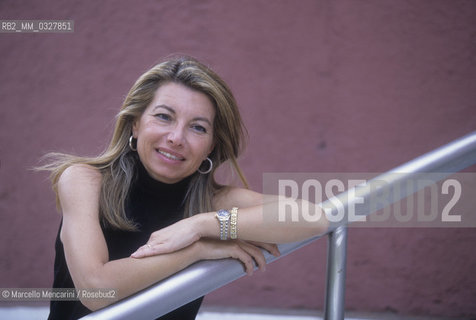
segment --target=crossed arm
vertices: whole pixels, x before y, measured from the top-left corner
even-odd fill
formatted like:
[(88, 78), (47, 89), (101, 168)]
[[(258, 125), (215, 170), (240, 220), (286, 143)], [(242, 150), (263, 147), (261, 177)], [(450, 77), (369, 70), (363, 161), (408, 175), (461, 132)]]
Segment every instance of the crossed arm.
[(98, 201), (101, 185), (101, 174), (94, 168), (81, 165), (76, 165), (67, 169), (59, 179), (58, 190), (63, 216), (63, 226), (60, 234), (68, 267), (76, 289), (108, 288), (118, 290), (114, 301), (102, 299), (86, 299), (81, 301), (90, 310), (96, 310), (141, 290), (181, 270), (199, 260), (209, 259), (234, 258), (240, 260), (248, 273), (252, 273), (255, 261), (260, 269), (265, 268), (265, 260), (259, 246), (278, 256), (277, 246), (266, 243), (289, 242), (302, 239), (325, 232), (327, 226), (324, 221), (292, 227), (284, 223), (266, 225), (264, 212), (273, 212), (276, 205), (276, 199), (263, 200), (260, 194), (241, 189), (228, 189), (217, 197), (215, 205), (220, 208), (240, 207), (238, 222), (240, 241), (218, 241), (219, 226), (212, 212), (199, 214), (153, 233), (149, 241), (150, 246), (143, 246), (131, 257), (115, 260), (109, 260), (107, 245), (100, 226)]
[[(319, 206), (303, 200), (297, 200), (276, 196), (267, 196), (246, 189), (234, 188), (228, 188), (216, 197), (215, 208), (226, 208), (239, 207), (238, 222), (238, 238), (247, 241), (256, 241), (266, 243), (288, 243), (302, 240), (327, 232), (328, 222), (325, 215)], [(220, 233), (219, 226), (214, 211), (195, 215), (153, 233), (147, 243), (131, 255), (135, 258), (139, 258), (172, 252), (188, 246), (200, 239), (207, 238), (218, 238)], [(278, 213), (288, 207), (293, 207), (299, 210), (297, 221), (293, 221), (289, 214), (283, 218)], [(302, 217), (302, 207), (311, 212), (320, 212), (320, 218), (310, 222)]]

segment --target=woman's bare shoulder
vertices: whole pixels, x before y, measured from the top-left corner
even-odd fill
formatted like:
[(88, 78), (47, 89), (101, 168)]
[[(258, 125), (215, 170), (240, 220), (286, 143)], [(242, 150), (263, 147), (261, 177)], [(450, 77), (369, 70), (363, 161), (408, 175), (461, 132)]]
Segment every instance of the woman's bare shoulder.
[(64, 170), (59, 179), (58, 182), (59, 185), (73, 183), (88, 181), (91, 183), (100, 183), (102, 176), (101, 172), (97, 168), (90, 165), (84, 164), (73, 164)]
[(85, 201), (90, 202), (96, 202), (99, 197), (100, 189), (101, 189), (102, 175), (98, 169), (92, 166), (83, 164), (74, 164), (64, 170), (59, 179), (57, 186), (58, 194), (63, 211), (67, 208), (70, 209), (74, 208), (70, 204), (78, 205), (77, 204)]

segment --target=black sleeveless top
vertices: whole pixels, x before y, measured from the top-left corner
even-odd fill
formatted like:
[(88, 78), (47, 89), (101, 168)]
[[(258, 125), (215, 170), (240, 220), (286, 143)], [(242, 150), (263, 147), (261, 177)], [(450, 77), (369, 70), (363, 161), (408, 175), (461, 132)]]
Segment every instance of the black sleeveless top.
[[(148, 241), (151, 233), (174, 223), (183, 218), (183, 201), (190, 181), (190, 177), (175, 184), (168, 184), (162, 183), (150, 177), (142, 164), (138, 161), (137, 171), (125, 206), (126, 214), (139, 225), (139, 232), (124, 231), (103, 227), (102, 228), (107, 244), (110, 260), (114, 260), (128, 257)], [(50, 301), (50, 309), (49, 320), (59, 319), (63, 320), (70, 319), (78, 319), (92, 312), (79, 301)], [(56, 255), (54, 265), (54, 277), (53, 288), (75, 288), (66, 263), (63, 246), (60, 237), (61, 224), (55, 242)], [(190, 320), (195, 318), (203, 298), (203, 296), (159, 318), (163, 320)]]

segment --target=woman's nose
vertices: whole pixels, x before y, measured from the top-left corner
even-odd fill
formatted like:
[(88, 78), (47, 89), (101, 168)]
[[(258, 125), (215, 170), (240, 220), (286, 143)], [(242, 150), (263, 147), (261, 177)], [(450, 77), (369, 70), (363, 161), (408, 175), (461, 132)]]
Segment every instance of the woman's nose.
[(184, 139), (183, 130), (180, 128), (175, 128), (175, 129), (170, 131), (167, 136), (167, 143), (172, 145), (175, 146), (182, 146), (183, 144), (183, 137)]

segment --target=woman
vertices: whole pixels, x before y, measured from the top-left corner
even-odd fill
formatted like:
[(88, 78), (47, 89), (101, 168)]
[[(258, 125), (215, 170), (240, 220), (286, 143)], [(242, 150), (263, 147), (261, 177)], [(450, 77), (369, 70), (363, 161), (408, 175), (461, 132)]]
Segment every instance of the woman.
[[(270, 243), (296, 241), (324, 232), (327, 226), (324, 219), (290, 229), (287, 223), (264, 224), (264, 212), (273, 212), (278, 198), (264, 199), (262, 195), (247, 189), (219, 185), (214, 178), (215, 169), (228, 160), (246, 187), (246, 182), (236, 161), (242, 145), (243, 126), (234, 98), (229, 88), (213, 71), (192, 58), (175, 58), (156, 65), (140, 77), (129, 92), (118, 115), (111, 143), (103, 154), (95, 158), (85, 158), (52, 153), (53, 161), (42, 169), (50, 170), (58, 205), (63, 215), (56, 243), (54, 288), (117, 289), (115, 299), (82, 299), (78, 301), (51, 301), (50, 319), (75, 319), (143, 289), (199, 260), (208, 259), (234, 258), (240, 260), (249, 274), (253, 272), (253, 261), (264, 271), (265, 261), (260, 246), (275, 255), (279, 255), (276, 245)], [(202, 299), (198, 299), (166, 315), (162, 319), (194, 319)]]

